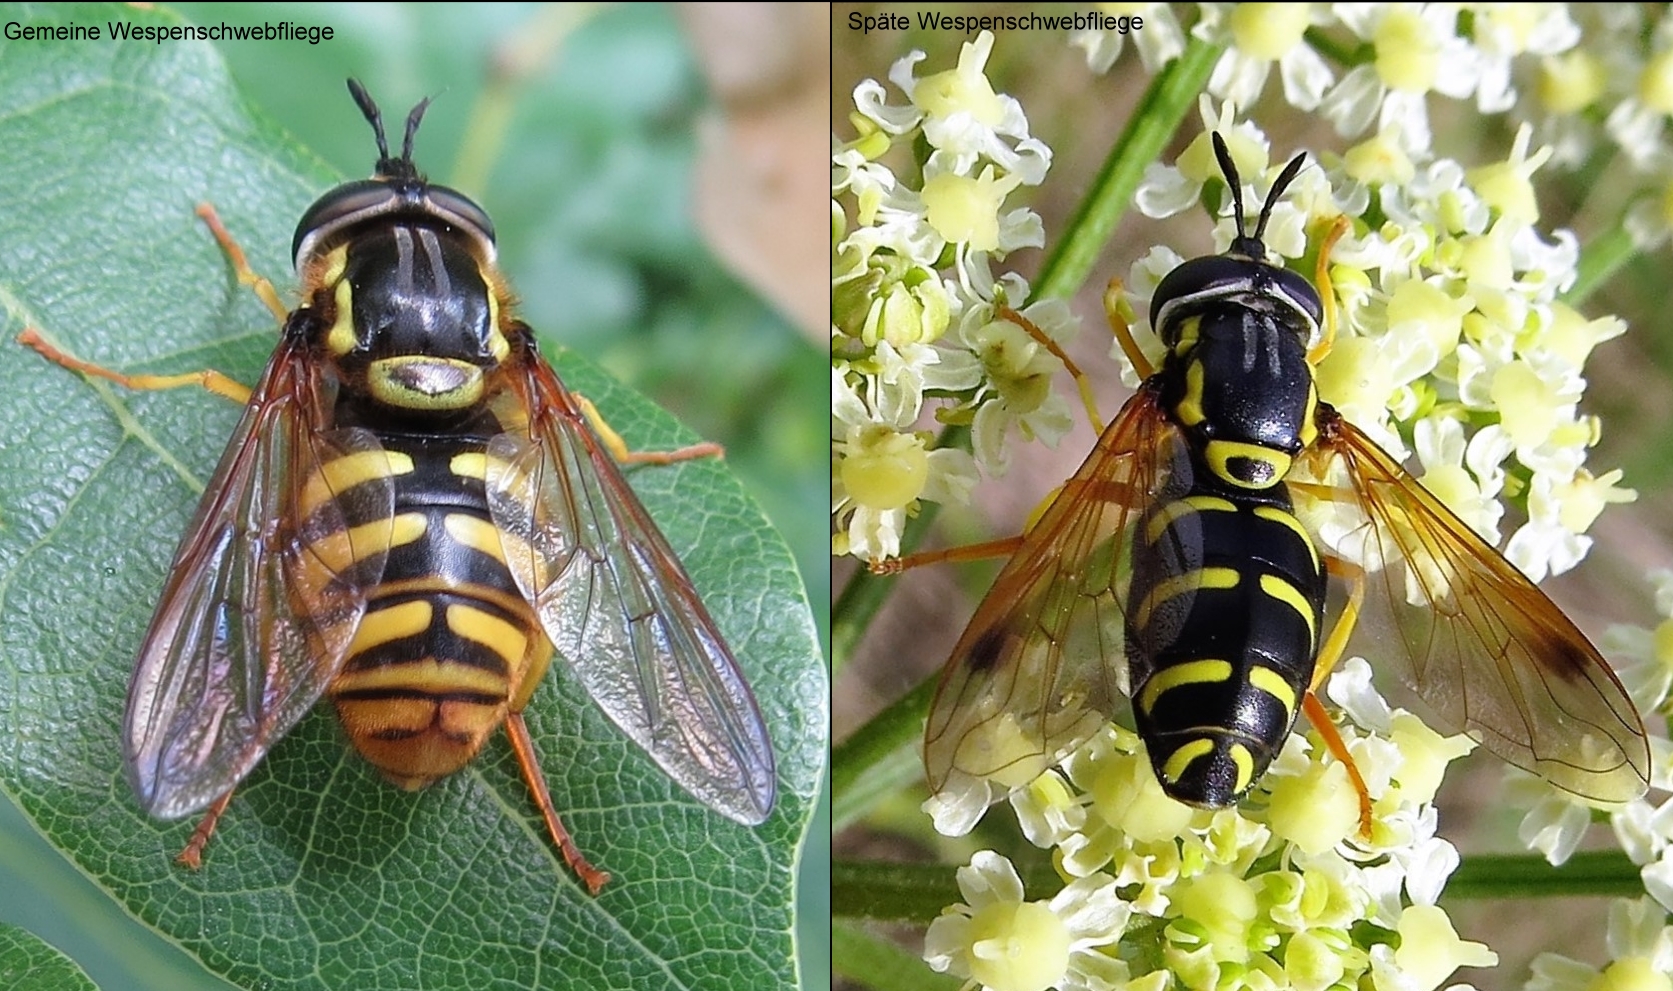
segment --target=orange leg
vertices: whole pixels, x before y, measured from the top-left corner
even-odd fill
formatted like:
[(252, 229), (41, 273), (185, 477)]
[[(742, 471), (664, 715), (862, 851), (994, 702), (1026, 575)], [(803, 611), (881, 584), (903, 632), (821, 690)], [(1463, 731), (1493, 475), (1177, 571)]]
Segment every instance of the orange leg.
[[(242, 405), (248, 402), (251, 391), (240, 383), (213, 369), (175, 375), (125, 374), (80, 359), (50, 341), (36, 328), (30, 327), (18, 335), (18, 342), (32, 348), (46, 359), (78, 373), (108, 380), (131, 390), (156, 391), (184, 387), (197, 386)], [(249, 286), (282, 323), (287, 317), (287, 312), (271, 282), (252, 271), (242, 249), (227, 230), (210, 204), (202, 202), (196, 209), (197, 215), (204, 221), (230, 261), (241, 284)]]
[(711, 442), (702, 442), (670, 451), (658, 452), (637, 452), (629, 450), (625, 441), (606, 421), (591, 401), (579, 394), (571, 393), (572, 397), (580, 407), (600, 439), (618, 462), (622, 464), (646, 464), (663, 465), (706, 457), (724, 457), (724, 449), (718, 444)]
[(1132, 308), (1127, 304), (1123, 286), (1119, 278), (1111, 278), (1103, 297), (1103, 304), (1108, 324), (1126, 356), (1141, 380), (1149, 379), (1154, 374), (1155, 369), (1141, 351), (1132, 333), (1129, 319), (1126, 315)]
[(1312, 724), (1319, 733), (1328, 751), (1344, 765), (1358, 797), (1361, 838), (1368, 840), (1372, 837), (1373, 822), (1372, 803), (1367, 784), (1347, 748), (1346, 744), (1319, 698), (1312, 691), (1308, 691), (1303, 698), (1303, 708)]
[(111, 381), (128, 389), (141, 390), (163, 390), (194, 385), (241, 404), (248, 403), (251, 391), (240, 383), (217, 371), (210, 369), (176, 375), (126, 375), (80, 359), (48, 342), (36, 328), (30, 327), (18, 335), (18, 342), (32, 348), (45, 358), (70, 370)]
[(1343, 654), (1362, 607), (1365, 589), (1365, 573), (1359, 566), (1337, 558), (1325, 557), (1327, 572), (1349, 581), (1349, 597), (1341, 615), (1320, 648), (1311, 684), (1305, 695), (1303, 707), (1329, 752), (1344, 764), (1359, 799), (1361, 836), (1370, 840), (1373, 823), (1371, 798), (1366, 784), (1344, 741), (1317, 694)]
[(610, 879), (610, 874), (597, 869), (587, 861), (560, 820), (539, 767), (525, 721), (518, 711), (507, 716), (506, 728), (521, 771), (540, 809), (549, 832), (569, 867), (579, 876), (591, 894), (596, 896)]
[(193, 870), (200, 869), (202, 853), (213, 833), (220, 818), (228, 806), (234, 791), (230, 789), (211, 805), (195, 829), (187, 845), (176, 858), (176, 863)]
[(1337, 333), (1338, 322), (1334, 294), (1328, 267), (1329, 256), (1335, 244), (1350, 228), (1352, 223), (1344, 215), (1334, 221), (1321, 244), (1316, 267), (1314, 285), (1319, 293), (1324, 313), (1324, 328), (1320, 341), (1310, 350), (1307, 357), (1309, 364), (1316, 366), (1330, 351)]
[(240, 283), (250, 287), (282, 324), (287, 320), (288, 312), (270, 281), (254, 272), (250, 267), (243, 251), (222, 223), (212, 205), (206, 202), (198, 205), (195, 211), (209, 228), (231, 262)]
[(1084, 407), (1094, 430), (1101, 433), (1105, 425), (1098, 411), (1089, 381), (1079, 368), (1050, 336), (1021, 313), (1004, 304), (998, 304), (995, 308), (996, 316), (1019, 327), (1062, 362), (1075, 381)]

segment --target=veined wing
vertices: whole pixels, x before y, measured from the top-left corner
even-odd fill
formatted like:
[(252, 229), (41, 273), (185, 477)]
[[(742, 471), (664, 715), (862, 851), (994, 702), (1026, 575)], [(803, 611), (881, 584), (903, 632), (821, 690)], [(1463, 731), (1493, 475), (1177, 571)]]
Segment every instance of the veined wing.
[(512, 383), (529, 415), (528, 431), (509, 431), (492, 440), (488, 449), (487, 493), (492, 516), (501, 533), (509, 567), (557, 651), (608, 717), (655, 760), (667, 774), (711, 808), (747, 825), (764, 821), (773, 806), (776, 786), (775, 764), (765, 725), (741, 671), (675, 555), (553, 371), (531, 349), (511, 361)]
[(1605, 802), (1629, 801), (1645, 792), (1650, 768), (1646, 734), (1630, 698), (1598, 651), (1550, 599), (1367, 436), (1332, 410), (1321, 409), (1321, 445), (1344, 462), (1369, 530), (1359, 546), (1367, 559), (1367, 595), (1361, 623), (1368, 658), (1397, 672), (1433, 710), (1444, 732), (1467, 732), (1491, 753), (1577, 795)]
[(1128, 402), (998, 576), (946, 663), (928, 719), (923, 752), (931, 790), (941, 793), (958, 774), (1014, 787), (1026, 783), (1094, 734), (1116, 710), (1127, 689), (1127, 592), (1130, 582), (1129, 539), (1138, 520), (1180, 470), (1181, 437), (1161, 409), (1157, 393), (1148, 385)]
[(381, 574), (393, 498), (387, 478), (376, 473), (347, 489), (343, 467), (384, 456), (374, 436), (362, 430), (327, 431), (314, 375), (297, 347), (286, 343), (272, 357), (208, 486), (179, 549), (131, 679), (122, 737), (128, 776), (143, 807), (160, 818), (176, 818), (201, 809), (239, 783), (263, 756), (319, 699), (348, 649), (366, 607), (362, 590)]

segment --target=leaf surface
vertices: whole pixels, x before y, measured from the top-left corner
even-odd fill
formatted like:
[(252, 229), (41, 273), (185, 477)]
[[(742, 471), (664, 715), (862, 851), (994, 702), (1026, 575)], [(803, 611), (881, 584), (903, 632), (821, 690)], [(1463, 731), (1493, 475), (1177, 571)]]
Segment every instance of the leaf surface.
[[(195, 42), (148, 43), (0, 42), (0, 411), (0, 757), (0, 784), (54, 844), (133, 913), (237, 985), (303, 988), (783, 988), (796, 984), (791, 939), (795, 855), (810, 813), (827, 732), (818, 650), (803, 589), (782, 543), (721, 462), (633, 469), (629, 480), (682, 559), (754, 686), (779, 757), (779, 806), (760, 828), (738, 826), (689, 799), (608, 723), (566, 674), (554, 667), (526, 713), (557, 805), (586, 854), (617, 878), (597, 900), (586, 895), (552, 849), (501, 735), (470, 768), (416, 795), (389, 788), (349, 749), (328, 708), (317, 710), (273, 749), (237, 794), (197, 874), (172, 865), (192, 823), (156, 823), (139, 810), (122, 779), (117, 738), (129, 670), (177, 541), (239, 413), (230, 403), (195, 389), (137, 394), (51, 366), (11, 340), (27, 325), (83, 357), (124, 371), (171, 373), (211, 367), (252, 383), (277, 339), (272, 317), (237, 280), (192, 208), (211, 201), (259, 270), (286, 291), (292, 228), (305, 208), (340, 177), (242, 104), (215, 50)], [(544, 348), (568, 386), (590, 397), (635, 449), (662, 449), (696, 440), (665, 413), (549, 339)], [(7, 8), (0, 18), (31, 24), (182, 24), (170, 13), (89, 5)]]

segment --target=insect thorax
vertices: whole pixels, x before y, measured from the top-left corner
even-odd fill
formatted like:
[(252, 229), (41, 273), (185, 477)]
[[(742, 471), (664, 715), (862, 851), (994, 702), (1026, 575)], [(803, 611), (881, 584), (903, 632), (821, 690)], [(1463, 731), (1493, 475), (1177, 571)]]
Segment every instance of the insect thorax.
[(1162, 369), (1162, 403), (1186, 433), (1198, 470), (1235, 489), (1260, 491), (1282, 481), (1296, 455), (1315, 440), (1316, 391), (1303, 340), (1282, 309), (1252, 307), (1240, 300), (1212, 301), (1171, 324), (1177, 335)]
[(421, 223), (392, 222), (386, 219), (354, 233), (329, 254), (320, 282), (312, 295), (320, 317), (320, 343), (333, 360), (346, 395), (418, 420), (451, 419), (481, 404), (509, 347), (500, 326), (497, 294), (470, 240), (444, 226)]

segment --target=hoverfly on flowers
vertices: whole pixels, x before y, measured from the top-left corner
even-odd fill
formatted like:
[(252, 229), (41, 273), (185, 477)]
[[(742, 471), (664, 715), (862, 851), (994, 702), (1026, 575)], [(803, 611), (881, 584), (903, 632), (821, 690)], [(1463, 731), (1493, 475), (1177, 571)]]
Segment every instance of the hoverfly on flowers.
[(413, 139), (429, 100), (408, 115), (401, 157), (390, 156), (378, 107), (353, 79), (348, 89), (375, 133), (379, 156), (373, 178), (335, 186), (302, 215), (292, 246), (303, 302), (288, 314), (270, 285), (253, 274), (211, 208), (199, 208), (236, 268), (283, 322), (282, 338), (253, 392), (213, 371), (174, 376), (127, 376), (74, 359), (27, 330), (21, 340), (64, 366), (139, 389), (199, 384), (246, 407), (178, 550), (130, 682), (122, 736), (127, 776), (145, 810), (167, 820), (209, 808), (179, 859), (193, 868), (234, 791), (263, 757), (322, 697), (329, 697), (352, 743), (390, 782), (418, 789), (466, 766), (503, 724), (523, 775), (564, 860), (595, 894), (610, 876), (589, 863), (558, 819), (522, 715), (554, 655), (562, 658), (608, 717), (678, 783), (709, 807), (744, 824), (762, 823), (775, 803), (775, 764), (768, 733), (742, 673), (681, 564), (618, 469), (617, 460), (662, 463), (718, 452), (712, 444), (664, 454), (631, 454), (583, 398), (568, 391), (538, 352), (533, 331), (511, 313), (512, 292), (497, 266), (494, 225), (472, 199), (423, 177), (412, 160)]
[[(999, 796), (964, 788), (971, 779), (1016, 788), (1062, 759), (1128, 704), (1162, 790), (1179, 801), (1210, 809), (1233, 805), (1260, 779), (1305, 709), (1331, 752), (1345, 764), (1358, 793), (1362, 831), (1370, 831), (1372, 797), (1316, 694), (1357, 631), (1365, 653), (1411, 687), (1443, 730), (1467, 733), (1494, 754), (1574, 794), (1604, 802), (1630, 801), (1646, 790), (1650, 757), (1643, 726), (1626, 692), (1596, 649), (1552, 601), (1361, 430), (1318, 397), (1313, 368), (1332, 343), (1335, 322), (1320, 291), (1306, 277), (1269, 262), (1263, 238), (1272, 208), (1305, 162), (1298, 154), (1275, 180), (1252, 231), (1245, 226), (1240, 178), (1222, 138), (1212, 135), (1215, 151), (1234, 203), (1237, 234), (1226, 253), (1187, 260), (1161, 280), (1149, 314), (1167, 354), (1153, 369), (1118, 320), (1117, 335), (1144, 382), (1025, 535), (990, 545), (1013, 552), (950, 655), (930, 708), (923, 748), (929, 783), (937, 794)], [(1312, 496), (1348, 535), (1328, 548), (1303, 524), (1291, 491)], [(963, 555), (953, 550), (883, 563), (883, 572)], [(954, 818), (973, 824), (979, 805)]]

